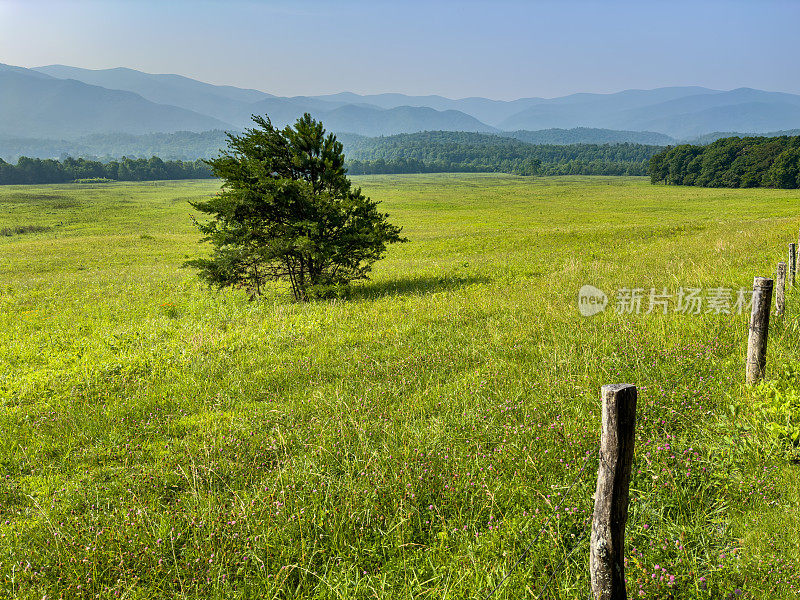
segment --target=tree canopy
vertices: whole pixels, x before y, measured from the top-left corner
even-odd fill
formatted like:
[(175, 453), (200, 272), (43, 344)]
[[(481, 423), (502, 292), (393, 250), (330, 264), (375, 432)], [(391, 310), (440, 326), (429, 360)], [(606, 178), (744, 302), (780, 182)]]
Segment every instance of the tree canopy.
[(741, 188), (757, 187), (800, 188), (800, 136), (781, 136), (777, 137), (732, 137), (719, 139), (707, 146), (681, 145), (667, 148), (651, 158), (649, 168), (652, 183), (663, 182), (667, 184)]
[(29, 158), (22, 156), (18, 160), (15, 166), (0, 159), (0, 184), (37, 184), (62, 183), (90, 179), (103, 179), (121, 181), (141, 181), (210, 178), (211, 172), (207, 165), (201, 160), (191, 162), (179, 161), (165, 161), (155, 156), (148, 159), (136, 159), (124, 158), (119, 161), (101, 162), (92, 160), (67, 158), (62, 161), (50, 159)]
[(239, 135), (228, 134), (228, 148), (217, 158), (207, 161), (215, 175), (223, 180), (222, 191), (211, 200), (192, 203), (194, 208), (211, 216), (211, 221), (196, 224), (213, 247), (213, 255), (186, 263), (198, 268), (202, 277), (215, 285), (245, 287), (254, 296), (261, 294), (264, 281), (285, 279), (289, 281), (294, 298), (299, 301), (336, 293), (353, 281), (367, 278), (373, 264), (384, 255), (387, 244), (404, 241), (400, 228), (389, 223), (386, 215), (378, 212), (378, 203), (363, 195), (360, 188), (354, 188), (346, 174), (342, 145), (333, 134), (326, 135), (322, 124), (306, 114), (293, 125), (277, 130), (266, 117), (252, 116), (256, 126)]

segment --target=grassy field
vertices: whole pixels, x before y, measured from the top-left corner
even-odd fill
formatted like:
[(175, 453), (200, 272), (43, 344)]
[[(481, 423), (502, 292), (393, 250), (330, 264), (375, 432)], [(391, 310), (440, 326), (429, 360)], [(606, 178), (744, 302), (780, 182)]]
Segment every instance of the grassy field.
[[(490, 174), (356, 177), (412, 241), (395, 247), (348, 299), (295, 305), (279, 285), (262, 300), (250, 303), (243, 292), (209, 290), (181, 263), (201, 252), (188, 201), (214, 193), (215, 181), (15, 187), (0, 187), (0, 565), (2, 598), (484, 598), (542, 527), (542, 537), (494, 598), (536, 597), (548, 582), (547, 598), (588, 598), (588, 526), (596, 475), (600, 385), (618, 382), (636, 383), (640, 392), (627, 554), (628, 591), (633, 598), (795, 598), (800, 589), (800, 489), (792, 439), (800, 422), (799, 293), (789, 292), (787, 317), (772, 319), (767, 384), (751, 390), (743, 385), (748, 314), (646, 313), (616, 314), (615, 289), (751, 288), (754, 275), (770, 275), (800, 228), (800, 191), (654, 187), (639, 178), (523, 178)], [(588, 283), (609, 293), (609, 309), (589, 319), (578, 314), (577, 291)]]

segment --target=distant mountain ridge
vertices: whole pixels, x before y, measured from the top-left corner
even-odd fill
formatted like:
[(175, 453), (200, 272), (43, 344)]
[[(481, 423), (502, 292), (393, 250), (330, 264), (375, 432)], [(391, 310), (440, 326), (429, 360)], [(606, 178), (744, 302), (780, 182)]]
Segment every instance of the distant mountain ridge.
[(489, 132), (495, 129), (471, 116), (456, 110), (438, 110), (425, 106), (396, 106), (384, 108), (363, 101), (355, 103), (332, 99), (299, 96), (290, 98), (280, 97), (255, 90), (213, 85), (176, 75), (153, 75), (126, 68), (92, 70), (60, 65), (36, 67), (30, 71), (58, 78), (75, 80), (87, 84), (134, 93), (151, 102), (176, 106), (209, 115), (225, 124), (222, 128), (241, 129), (251, 124), (250, 119), (251, 114), (268, 114), (275, 125), (281, 126), (293, 122), (305, 112), (309, 112), (324, 121), (329, 130), (350, 131), (364, 135), (381, 135), (437, 129)]
[(134, 93), (151, 102), (162, 104), (177, 106), (213, 117), (223, 122), (230, 122), (233, 117), (238, 117), (242, 112), (246, 112), (249, 105), (273, 96), (264, 92), (225, 86), (215, 86), (177, 75), (148, 74), (128, 68), (119, 68), (99, 70), (82, 69), (63, 65), (50, 65), (32, 69), (32, 71), (42, 73), (58, 79), (73, 79), (87, 84)]
[(250, 114), (267, 114), (278, 127), (288, 124), (307, 111), (323, 122), (329, 131), (374, 136), (425, 131), (464, 131), (499, 134), (536, 143), (667, 143), (704, 136), (716, 131), (745, 131), (758, 134), (800, 128), (800, 95), (743, 88), (727, 91), (691, 86), (622, 91), (610, 94), (580, 93), (557, 98), (524, 98), (508, 101), (477, 98), (451, 99), (436, 95), (422, 96), (391, 94), (360, 95), (349, 92), (313, 96), (279, 97), (260, 90), (214, 85), (178, 75), (150, 74), (127, 68), (92, 70), (55, 64), (31, 69), (0, 65), (0, 137), (76, 140), (90, 134), (124, 133), (138, 135), (179, 131), (240, 130), (250, 125)]
[(225, 128), (227, 124), (211, 117), (178, 107), (152, 103), (134, 93), (89, 85), (78, 81), (57, 79), (38, 73), (32, 75), (26, 70), (0, 68), (0, 135), (32, 137), (70, 137), (110, 131), (138, 134), (153, 131), (207, 130)]

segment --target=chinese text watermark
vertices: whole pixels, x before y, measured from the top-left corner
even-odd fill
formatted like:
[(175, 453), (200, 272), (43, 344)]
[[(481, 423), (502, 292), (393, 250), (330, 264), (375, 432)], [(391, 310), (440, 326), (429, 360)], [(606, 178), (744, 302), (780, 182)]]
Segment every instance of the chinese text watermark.
[(578, 300), (578, 309), (583, 316), (592, 316), (605, 310), (609, 305), (616, 314), (665, 314), (673, 313), (697, 315), (704, 314), (743, 314), (752, 308), (753, 290), (744, 288), (737, 289), (724, 287), (703, 288), (699, 287), (680, 287), (676, 289), (634, 287), (617, 289), (610, 296), (595, 286), (585, 285), (579, 289)]

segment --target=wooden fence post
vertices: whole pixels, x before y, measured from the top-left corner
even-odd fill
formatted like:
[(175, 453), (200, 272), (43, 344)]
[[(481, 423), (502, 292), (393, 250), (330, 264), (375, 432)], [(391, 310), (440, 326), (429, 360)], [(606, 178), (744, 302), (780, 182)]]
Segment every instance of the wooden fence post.
[(777, 266), (776, 275), (776, 315), (783, 315), (785, 311), (785, 286), (787, 266), (785, 262), (779, 262)]
[(763, 378), (766, 366), (766, 353), (769, 324), (769, 317), (772, 298), (773, 280), (761, 277), (754, 278), (752, 310), (749, 329), (747, 359), (746, 380), (748, 384), (754, 384)]
[(634, 447), (637, 388), (629, 383), (602, 386), (602, 423), (600, 447), (600, 458), (590, 543), (590, 571), (592, 592), (595, 600), (626, 600), (624, 565), (624, 534), (628, 515), (629, 487)]
[(796, 268), (797, 246), (794, 242), (789, 245), (790, 252), (789, 253), (789, 261), (788, 265), (789, 275), (789, 286), (794, 288), (796, 276)]

